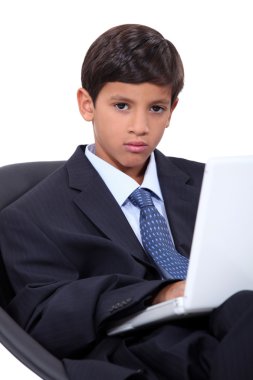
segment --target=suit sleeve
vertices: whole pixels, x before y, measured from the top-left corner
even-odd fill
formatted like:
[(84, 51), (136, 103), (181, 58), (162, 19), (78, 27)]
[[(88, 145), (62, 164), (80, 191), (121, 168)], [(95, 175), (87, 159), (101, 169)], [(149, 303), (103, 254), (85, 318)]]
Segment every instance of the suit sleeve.
[[(132, 267), (134, 265), (129, 259), (119, 265), (120, 249), (106, 239), (91, 239), (87, 237), (86, 245), (82, 240), (83, 255), (87, 257), (87, 270), (80, 271), (78, 263), (69, 259), (71, 252), (66, 256), (62, 250), (46, 229), (35, 224), (28, 217), (18, 210), (12, 207), (2, 212), (0, 218), (0, 249), (11, 284), (14, 290), (15, 296), (8, 306), (7, 311), (17, 320), (20, 325), (49, 350), (59, 357), (65, 357), (81, 350), (85, 350), (97, 340), (105, 335), (107, 321), (116, 319), (141, 309), (155, 292), (165, 285), (165, 282), (157, 280), (147, 281), (136, 275)], [(110, 252), (110, 265), (105, 270), (93, 260), (93, 253), (98, 251), (105, 256)], [(76, 249), (74, 241), (72, 244), (73, 254)], [(71, 245), (67, 248), (71, 251)], [(56, 230), (56, 234), (61, 232)]]

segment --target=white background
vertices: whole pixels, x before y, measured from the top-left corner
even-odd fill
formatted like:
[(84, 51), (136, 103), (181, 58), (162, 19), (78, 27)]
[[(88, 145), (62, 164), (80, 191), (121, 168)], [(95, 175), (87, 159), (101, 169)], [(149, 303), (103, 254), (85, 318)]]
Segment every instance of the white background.
[(79, 114), (76, 103), (76, 91), (80, 84), (80, 69), (86, 50), (96, 37), (109, 28), (122, 23), (142, 23), (155, 28), (176, 45), (184, 62), (186, 76), (184, 89), (180, 96), (180, 101), (171, 121), (171, 125), (159, 147), (166, 154), (204, 161), (211, 156), (252, 154), (251, 132), (253, 123), (252, 100), (253, 70), (253, 29), (251, 0), (175, 0), (143, 1), (130, 0), (123, 2), (112, 0), (103, 1), (67, 0), (0, 0), (0, 165), (16, 162), (39, 160), (67, 159), (79, 144), (92, 142), (92, 124), (85, 123)]
[[(184, 89), (180, 96), (180, 102), (172, 118), (171, 127), (167, 130), (160, 148), (165, 154), (183, 157), (205, 162), (210, 156), (241, 155), (252, 154), (252, 137), (253, 114), (252, 110), (253, 64), (253, 40), (252, 4), (251, 0), (174, 0), (144, 1), (130, 0), (124, 2), (113, 0), (102, 1), (68, 0), (0, 0), (0, 166), (16, 162), (43, 160), (63, 160), (70, 156), (78, 144), (92, 142), (92, 126), (84, 122), (78, 112), (76, 101), (76, 92), (80, 84), (80, 75), (81, 65), (86, 51), (95, 38), (110, 27), (124, 23), (139, 23), (148, 25), (158, 30), (175, 44), (184, 62), (186, 76)], [(15, 379), (15, 366), (0, 350), (1, 373), (3, 372), (3, 362), (10, 379)], [(17, 365), (17, 378), (21, 379), (22, 375)]]
[(0, 378), (3, 380), (38, 380), (41, 378), (38, 376), (33, 372), (16, 359), (13, 355), (0, 344)]

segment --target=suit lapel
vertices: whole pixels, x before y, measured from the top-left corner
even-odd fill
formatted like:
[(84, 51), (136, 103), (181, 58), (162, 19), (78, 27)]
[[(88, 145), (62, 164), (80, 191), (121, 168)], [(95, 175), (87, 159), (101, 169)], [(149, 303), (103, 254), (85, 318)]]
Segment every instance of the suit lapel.
[(76, 151), (67, 164), (67, 168), (69, 175), (69, 181), (70, 187), (79, 191), (74, 196), (73, 200), (80, 209), (101, 232), (102, 235), (106, 236), (114, 242), (125, 248), (140, 259), (144, 257), (143, 249), (118, 204), (99, 175), (84, 154), (84, 147), (78, 147)]
[(175, 245), (178, 251), (184, 255), (189, 256), (191, 245), (199, 196), (200, 184), (196, 185), (191, 185), (191, 179), (187, 173), (186, 173), (173, 163), (173, 159), (169, 159), (160, 152), (155, 150), (158, 176), (165, 204), (166, 211), (170, 226)]

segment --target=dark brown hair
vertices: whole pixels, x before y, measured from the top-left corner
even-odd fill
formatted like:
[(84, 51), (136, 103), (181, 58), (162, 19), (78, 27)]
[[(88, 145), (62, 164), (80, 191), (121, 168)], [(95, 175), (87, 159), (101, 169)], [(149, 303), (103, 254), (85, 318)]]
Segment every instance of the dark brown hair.
[(172, 85), (172, 102), (176, 99), (184, 84), (184, 71), (182, 62), (180, 56), (175, 47), (171, 42), (167, 40), (157, 31), (147, 26), (136, 24), (125, 24), (111, 28), (98, 37), (92, 44), (87, 52), (83, 62), (81, 75), (82, 87), (88, 91), (94, 103), (102, 87), (108, 82), (114, 82), (116, 81), (135, 84), (147, 82), (153, 83), (159, 85)]

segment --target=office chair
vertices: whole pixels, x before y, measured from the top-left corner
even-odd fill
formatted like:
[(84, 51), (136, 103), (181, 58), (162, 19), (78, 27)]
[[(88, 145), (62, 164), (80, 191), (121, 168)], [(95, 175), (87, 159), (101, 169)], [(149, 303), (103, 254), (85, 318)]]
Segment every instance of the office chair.
[[(12, 296), (12, 290), (7, 277), (2, 259), (0, 253), (0, 342), (19, 360), (44, 380), (67, 380), (68, 378), (64, 369), (62, 362), (55, 357), (37, 342), (18, 325), (6, 312), (4, 308)], [(49, 162), (37, 162), (14, 164), (0, 167), (0, 211), (17, 199), (51, 173), (59, 167), (64, 164), (64, 161), (53, 161)]]

